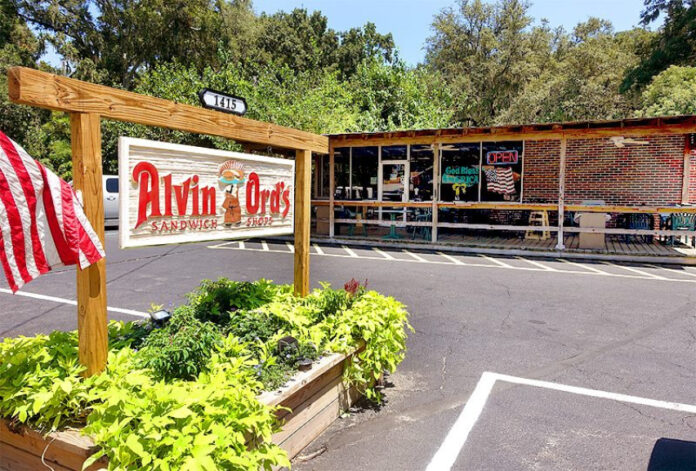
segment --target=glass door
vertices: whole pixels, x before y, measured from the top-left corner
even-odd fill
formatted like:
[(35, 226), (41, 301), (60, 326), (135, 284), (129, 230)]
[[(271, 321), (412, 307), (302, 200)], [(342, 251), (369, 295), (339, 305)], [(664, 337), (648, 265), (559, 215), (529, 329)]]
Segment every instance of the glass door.
[[(379, 200), (383, 202), (408, 202), (408, 195), (407, 177), (409, 174), (409, 166), (408, 161), (382, 161), (380, 166), (379, 195)], [(405, 223), (407, 219), (407, 212), (406, 208), (387, 207), (380, 208), (379, 215), (380, 220), (394, 221), (401, 218)]]
[(405, 176), (406, 174), (406, 163), (382, 163), (382, 182), (381, 201), (407, 201), (406, 196)]

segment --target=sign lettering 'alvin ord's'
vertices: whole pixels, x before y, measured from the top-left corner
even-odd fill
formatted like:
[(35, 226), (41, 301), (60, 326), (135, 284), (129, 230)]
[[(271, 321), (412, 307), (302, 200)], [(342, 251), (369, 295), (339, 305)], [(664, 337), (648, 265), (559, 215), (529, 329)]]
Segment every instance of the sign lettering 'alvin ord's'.
[(120, 220), (119, 225), (121, 248), (189, 242), (267, 236), (294, 233), (294, 161), (290, 160), (122, 137), (119, 141)]

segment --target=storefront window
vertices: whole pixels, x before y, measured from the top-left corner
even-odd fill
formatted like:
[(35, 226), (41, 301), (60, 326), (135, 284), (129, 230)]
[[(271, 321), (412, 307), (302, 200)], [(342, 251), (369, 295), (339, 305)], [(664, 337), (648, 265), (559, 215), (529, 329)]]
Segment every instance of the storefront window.
[(382, 161), (393, 160), (407, 160), (408, 155), (407, 152), (407, 146), (386, 146), (382, 147), (382, 153), (381, 157)]
[(329, 156), (322, 154), (315, 154), (312, 163), (312, 165), (313, 199), (327, 199), (329, 196), (329, 182), (330, 178), (329, 171)]
[(430, 145), (412, 145), (410, 151), (410, 201), (432, 201), (433, 181), (433, 173), (434, 153)]
[(519, 141), (507, 142), (483, 143), (482, 164), (481, 201), (510, 201), (519, 202), (521, 198), (523, 151), (523, 143)]
[(335, 168), (334, 172), (335, 186), (335, 190), (334, 199), (343, 200), (349, 199), (350, 171), (350, 148), (337, 148), (334, 152), (334, 162)]
[(480, 145), (476, 143), (468, 143), (466, 144), (444, 144), (440, 146), (441, 151), (440, 174), (441, 172), (440, 200), (448, 202), (459, 201), (479, 201), (480, 168)]
[(351, 199), (362, 199), (373, 200), (377, 198), (378, 184), (378, 147), (356, 147), (352, 149)]

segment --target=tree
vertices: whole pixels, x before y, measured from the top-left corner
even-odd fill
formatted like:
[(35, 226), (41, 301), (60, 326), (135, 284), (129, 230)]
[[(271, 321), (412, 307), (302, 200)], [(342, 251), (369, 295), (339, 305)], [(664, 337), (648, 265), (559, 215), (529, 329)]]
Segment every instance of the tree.
[(23, 66), (48, 69), (46, 65), (38, 62), (44, 48), (43, 42), (29, 29), (24, 21), (19, 17), (13, 4), (7, 0), (0, 0), (0, 130), (25, 147), (30, 154), (46, 163), (48, 159), (48, 152), (45, 141), (41, 135), (42, 126), (51, 118), (51, 112), (27, 106), (15, 105), (9, 102), (8, 93), (7, 70), (12, 66)]
[(391, 32), (385, 35), (378, 33), (375, 24), (368, 22), (362, 27), (352, 28), (345, 32), (339, 33), (340, 43), (338, 50), (336, 52), (336, 66), (342, 77), (347, 78), (356, 74), (360, 65), (369, 61), (375, 61), (379, 63), (392, 64), (396, 62), (395, 45)]
[[(548, 52), (547, 35), (528, 31), (532, 19), (527, 14), (528, 4), (520, 0), (499, 0), (495, 3), (485, 3), (481, 0), (458, 0), (457, 8), (447, 8), (437, 15), (432, 25), (435, 34), (427, 39), (426, 64), (442, 75), (451, 87), (457, 109), (455, 120), (464, 124), (484, 125), (492, 123), (497, 114), (508, 107), (527, 81), (545, 67), (543, 56)], [(540, 38), (542, 43), (540, 49), (538, 42)]]
[(513, 100), (509, 108), (500, 113), (495, 120), (499, 124), (585, 120), (622, 118), (631, 115), (639, 98), (633, 93), (620, 93), (620, 86), (626, 72), (640, 61), (640, 49), (650, 40), (650, 33), (640, 29), (615, 34), (609, 22), (591, 17), (587, 22), (578, 24), (571, 35), (558, 31), (547, 63), (538, 75), (531, 79)]
[(661, 16), (664, 16), (664, 23), (656, 36), (644, 53), (642, 62), (628, 72), (622, 85), (622, 90), (639, 89), (647, 85), (655, 75), (665, 70), (672, 65), (692, 65), (696, 59), (696, 0), (644, 0), (645, 8), (641, 15), (641, 20), (644, 26), (651, 24)]
[(356, 74), (350, 81), (352, 95), (357, 107), (356, 113), (357, 131), (387, 131), (401, 129), (436, 128), (450, 126), (453, 119), (452, 97), (447, 86), (439, 75), (424, 68), (410, 69), (402, 62), (390, 65), (372, 59), (361, 64)]
[(637, 116), (647, 117), (654, 116), (683, 115), (691, 115), (696, 114), (696, 67), (671, 66), (666, 70), (655, 76), (653, 80), (644, 90), (642, 96), (642, 107), (636, 112)]
[(272, 15), (262, 14), (259, 19), (260, 29), (258, 37), (256, 55), (264, 66), (275, 64), (288, 67), (297, 72), (305, 72), (328, 69), (338, 71), (343, 79), (355, 73), (359, 65), (364, 61), (372, 59), (389, 63), (394, 59), (394, 42), (391, 34), (383, 35), (377, 32), (375, 25), (371, 23), (342, 32), (338, 32), (328, 27), (328, 19), (318, 11), (310, 13), (305, 9), (295, 9), (290, 12), (279, 12)]
[(208, 0), (13, 0), (17, 12), (22, 18), (42, 31), (65, 61), (67, 72), (77, 78), (130, 88), (138, 73), (158, 63), (179, 60), (202, 68), (210, 64), (217, 56), (218, 43), (222, 35), (223, 23), (218, 1)]

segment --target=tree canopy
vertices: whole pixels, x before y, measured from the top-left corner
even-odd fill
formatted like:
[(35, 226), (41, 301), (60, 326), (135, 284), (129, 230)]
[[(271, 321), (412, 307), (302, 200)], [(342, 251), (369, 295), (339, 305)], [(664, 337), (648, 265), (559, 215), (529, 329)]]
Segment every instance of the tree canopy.
[(652, 40), (650, 47), (644, 49), (642, 59), (627, 75), (621, 89), (627, 90), (633, 87), (641, 88), (648, 84), (653, 77), (673, 65), (693, 65), (696, 60), (696, 0), (644, 0), (645, 8), (641, 15), (643, 25), (648, 26), (660, 18), (664, 18), (664, 23)]

